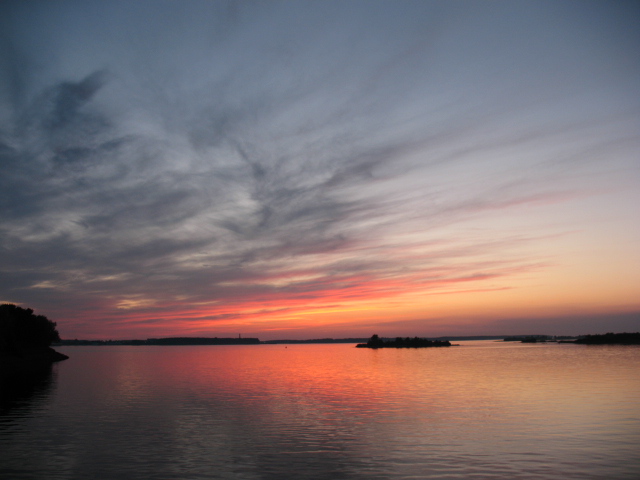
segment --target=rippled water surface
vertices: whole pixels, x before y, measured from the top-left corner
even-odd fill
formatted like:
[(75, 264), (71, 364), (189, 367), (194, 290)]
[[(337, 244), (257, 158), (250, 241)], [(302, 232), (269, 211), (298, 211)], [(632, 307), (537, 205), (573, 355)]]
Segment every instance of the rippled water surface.
[(58, 347), (71, 358), (29, 382), (4, 383), (0, 416), (0, 479), (416, 479), (482, 478), (529, 479), (640, 479), (640, 347), (582, 346), (567, 344), (532, 345), (482, 341), (461, 343), (460, 347), (411, 350), (381, 350), (357, 349), (352, 345), (159, 346)]

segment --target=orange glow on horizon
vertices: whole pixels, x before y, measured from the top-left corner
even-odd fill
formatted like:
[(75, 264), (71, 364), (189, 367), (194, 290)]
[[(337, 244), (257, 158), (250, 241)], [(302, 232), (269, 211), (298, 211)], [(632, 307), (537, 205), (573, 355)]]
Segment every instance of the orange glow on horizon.
[[(425, 279), (417, 274), (387, 279), (368, 278), (365, 274), (345, 276), (333, 284), (326, 279), (317, 282), (321, 289), (295, 292), (275, 289), (267, 294), (261, 293), (231, 302), (215, 301), (186, 306), (183, 300), (160, 302), (141, 302), (139, 308), (133, 307), (127, 310), (126, 319), (116, 320), (115, 312), (108, 328), (112, 331), (133, 331), (141, 337), (184, 336), (235, 336), (236, 332), (265, 332), (300, 335), (306, 338), (305, 331), (318, 331), (335, 332), (326, 336), (339, 336), (342, 331), (360, 331), (362, 336), (368, 336), (375, 325), (393, 323), (413, 322), (423, 319), (425, 334), (429, 334), (428, 325), (442, 329), (442, 323), (467, 327), (471, 333), (476, 324), (499, 318), (512, 317), (567, 315), (610, 311), (621, 312), (637, 310), (639, 305), (630, 302), (624, 307), (608, 304), (596, 295), (577, 301), (568, 291), (561, 295), (550, 285), (536, 285), (535, 274), (540, 268), (536, 266), (513, 271), (503, 276), (486, 274), (457, 278)], [(120, 334), (118, 338), (128, 338), (132, 335)]]

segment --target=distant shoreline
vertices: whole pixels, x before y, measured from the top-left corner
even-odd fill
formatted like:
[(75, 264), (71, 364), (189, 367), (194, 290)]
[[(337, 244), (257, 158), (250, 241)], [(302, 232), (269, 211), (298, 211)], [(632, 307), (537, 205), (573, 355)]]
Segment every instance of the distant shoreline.
[[(369, 337), (355, 338), (325, 338), (298, 340), (292, 339), (270, 340), (262, 341), (258, 338), (226, 337), (170, 337), (166, 338), (159, 338), (120, 340), (96, 340), (66, 339), (56, 342), (51, 346), (116, 346), (121, 345), (142, 346), (215, 345), (265, 345), (282, 344), (286, 345), (307, 344), (366, 344), (370, 339)], [(535, 343), (567, 343), (597, 345), (616, 344), (633, 345), (640, 344), (640, 333), (609, 333), (603, 334), (571, 336), (528, 335), (460, 336), (427, 337), (422, 339), (432, 342), (488, 340), (510, 342)], [(398, 337), (380, 337), (381, 342), (394, 342)]]
[[(66, 339), (56, 342), (54, 346), (98, 346), (121, 345), (139, 346), (152, 345), (256, 345), (283, 344), (287, 345), (300, 344), (356, 344), (369, 341), (369, 337), (345, 338), (325, 338), (298, 340), (294, 339), (267, 340), (262, 341), (256, 338), (212, 337), (171, 337), (167, 338), (134, 339), (124, 340), (98, 340)], [(443, 337), (429, 337), (429, 340), (438, 341), (488, 340), (503, 340), (506, 336), (445, 336)], [(395, 339), (395, 337), (380, 337), (385, 341)]]
[(115, 346), (119, 345), (138, 346), (166, 346), (189, 345), (193, 346), (202, 345), (256, 345), (262, 343), (258, 338), (229, 338), (207, 337), (171, 337), (169, 338), (152, 338), (144, 340), (137, 339), (129, 340), (80, 340), (76, 339), (72, 340), (62, 340), (54, 345), (57, 346)]

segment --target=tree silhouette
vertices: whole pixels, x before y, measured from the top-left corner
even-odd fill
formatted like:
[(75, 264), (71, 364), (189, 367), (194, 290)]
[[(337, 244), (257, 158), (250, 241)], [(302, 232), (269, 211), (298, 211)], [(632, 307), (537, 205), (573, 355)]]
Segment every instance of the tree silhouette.
[(2, 304), (0, 307), (0, 352), (15, 353), (30, 349), (40, 349), (49, 347), (52, 342), (60, 340), (59, 334), (56, 328), (56, 323), (51, 321), (46, 317), (42, 315), (35, 315), (32, 309), (28, 308), (24, 308), (11, 304)]

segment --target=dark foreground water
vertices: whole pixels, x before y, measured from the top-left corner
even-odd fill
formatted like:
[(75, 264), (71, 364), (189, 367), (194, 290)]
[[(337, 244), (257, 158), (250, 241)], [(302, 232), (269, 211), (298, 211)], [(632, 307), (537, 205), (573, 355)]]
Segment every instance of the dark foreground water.
[(488, 342), (462, 342), (460, 347), (413, 350), (359, 350), (350, 345), (318, 345), (82, 347), (57, 348), (72, 357), (30, 381), (0, 385), (0, 479), (452, 479), (640, 479), (640, 348), (619, 346), (535, 345)]

